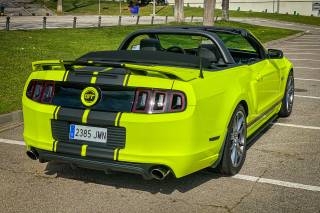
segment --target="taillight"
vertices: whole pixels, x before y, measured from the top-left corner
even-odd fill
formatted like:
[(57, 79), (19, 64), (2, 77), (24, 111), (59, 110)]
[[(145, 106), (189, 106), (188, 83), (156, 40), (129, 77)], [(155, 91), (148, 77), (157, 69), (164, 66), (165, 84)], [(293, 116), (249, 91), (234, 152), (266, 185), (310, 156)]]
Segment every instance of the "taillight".
[(132, 112), (148, 113), (152, 114), (155, 113), (178, 112), (184, 111), (186, 106), (186, 100), (185, 96), (182, 92), (167, 90), (161, 90), (141, 89), (137, 89), (136, 91), (134, 104), (133, 105)]
[(31, 99), (38, 102), (43, 103), (49, 104), (52, 103), (52, 100), (54, 96), (54, 92), (55, 88), (54, 83), (53, 81), (31, 80), (29, 84), (27, 89), (26, 96)]

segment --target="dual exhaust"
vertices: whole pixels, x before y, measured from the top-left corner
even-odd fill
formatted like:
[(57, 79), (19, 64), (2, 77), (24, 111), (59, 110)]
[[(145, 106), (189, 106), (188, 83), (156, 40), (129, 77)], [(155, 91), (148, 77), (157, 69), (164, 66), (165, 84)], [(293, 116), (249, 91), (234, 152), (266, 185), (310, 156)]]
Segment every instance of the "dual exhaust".
[[(170, 173), (170, 169), (166, 167), (162, 166), (160, 166), (152, 168), (149, 174), (150, 174), (151, 178), (158, 180), (164, 180)], [(36, 150), (32, 149), (26, 152), (27, 155), (30, 159), (35, 160), (39, 159), (39, 154)]]
[(170, 169), (169, 169), (165, 167), (156, 167), (152, 169), (150, 173), (151, 177), (158, 180), (164, 180), (167, 176), (168, 175), (170, 174)]

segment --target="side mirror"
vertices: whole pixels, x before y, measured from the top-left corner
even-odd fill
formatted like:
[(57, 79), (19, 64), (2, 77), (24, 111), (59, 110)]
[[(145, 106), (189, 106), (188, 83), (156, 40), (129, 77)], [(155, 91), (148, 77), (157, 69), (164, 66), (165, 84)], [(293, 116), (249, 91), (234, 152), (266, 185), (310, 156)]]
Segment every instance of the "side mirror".
[(283, 58), (283, 52), (281, 50), (273, 49), (268, 49), (268, 54), (269, 58), (274, 59), (279, 59)]

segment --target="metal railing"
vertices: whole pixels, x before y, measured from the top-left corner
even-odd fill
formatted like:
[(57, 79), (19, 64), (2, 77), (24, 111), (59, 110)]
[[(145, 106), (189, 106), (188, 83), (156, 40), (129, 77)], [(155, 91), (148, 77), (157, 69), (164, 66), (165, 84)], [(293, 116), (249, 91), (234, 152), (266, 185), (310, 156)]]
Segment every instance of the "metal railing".
[[(8, 17), (0, 17), (0, 30), (20, 30), (37, 29), (60, 28), (83, 28), (98, 27), (96, 28), (111, 26), (143, 25), (166, 24), (170, 22), (174, 22), (175, 20), (173, 16), (46, 16), (42, 17), (40, 16), (20, 17), (18, 16), (12, 17), (6, 16)], [(202, 22), (204, 18), (191, 16), (192, 17), (185, 17), (185, 22)]]

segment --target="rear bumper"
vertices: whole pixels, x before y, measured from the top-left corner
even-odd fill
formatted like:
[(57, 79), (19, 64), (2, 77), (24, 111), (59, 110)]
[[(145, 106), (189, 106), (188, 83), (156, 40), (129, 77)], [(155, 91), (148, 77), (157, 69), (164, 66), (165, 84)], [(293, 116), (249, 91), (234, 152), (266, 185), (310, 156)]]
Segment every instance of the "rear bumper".
[(35, 149), (39, 155), (39, 161), (45, 162), (48, 161), (56, 161), (60, 162), (71, 163), (83, 168), (96, 169), (94, 170), (109, 171), (107, 170), (115, 171), (124, 172), (141, 175), (144, 179), (152, 179), (150, 173), (152, 168), (158, 166), (162, 166), (160, 165), (151, 164), (135, 163), (121, 162), (103, 159), (92, 159), (85, 157), (81, 157), (73, 155), (58, 153), (51, 152), (39, 149)]
[[(212, 165), (218, 158), (219, 153), (223, 140), (223, 133), (215, 126), (208, 131), (204, 119), (199, 113), (195, 106), (190, 106), (183, 112), (179, 113), (157, 114), (151, 114), (123, 113), (118, 122), (111, 122), (106, 125), (102, 119), (109, 118), (108, 116), (97, 116), (92, 119), (87, 119), (89, 123), (83, 124), (80, 117), (76, 120), (72, 121), (72, 116), (81, 115), (84, 113), (68, 113), (69, 118), (63, 121), (70, 123), (77, 123), (85, 125), (104, 127), (111, 129), (115, 127), (120, 128), (125, 128), (125, 143), (121, 145), (113, 143), (113, 147), (107, 148), (102, 150), (93, 144), (85, 143), (72, 143), (61, 138), (54, 137), (52, 120), (60, 121), (59, 115), (55, 117), (55, 110), (56, 106), (40, 104), (24, 98), (23, 100), (24, 122), (24, 139), (27, 145), (27, 149), (33, 148), (39, 150), (44, 150), (48, 152), (45, 156), (52, 158), (60, 158), (67, 162), (73, 162), (75, 158), (82, 162), (87, 162), (84, 167), (94, 168), (102, 166), (100, 170), (105, 170), (106, 167), (118, 165), (112, 169), (119, 171), (127, 161), (130, 165), (161, 165), (165, 166), (171, 170), (175, 177), (179, 178)], [(88, 144), (86, 156), (82, 156), (82, 144)], [(140, 169), (133, 169), (131, 173), (141, 173), (146, 176)], [(219, 139), (213, 142), (208, 139), (214, 136), (220, 136)], [(68, 131), (56, 129), (61, 133), (65, 134), (68, 138)], [(60, 109), (59, 113), (64, 111)], [(68, 158), (70, 154), (72, 158)], [(103, 164), (107, 162), (107, 166)]]

